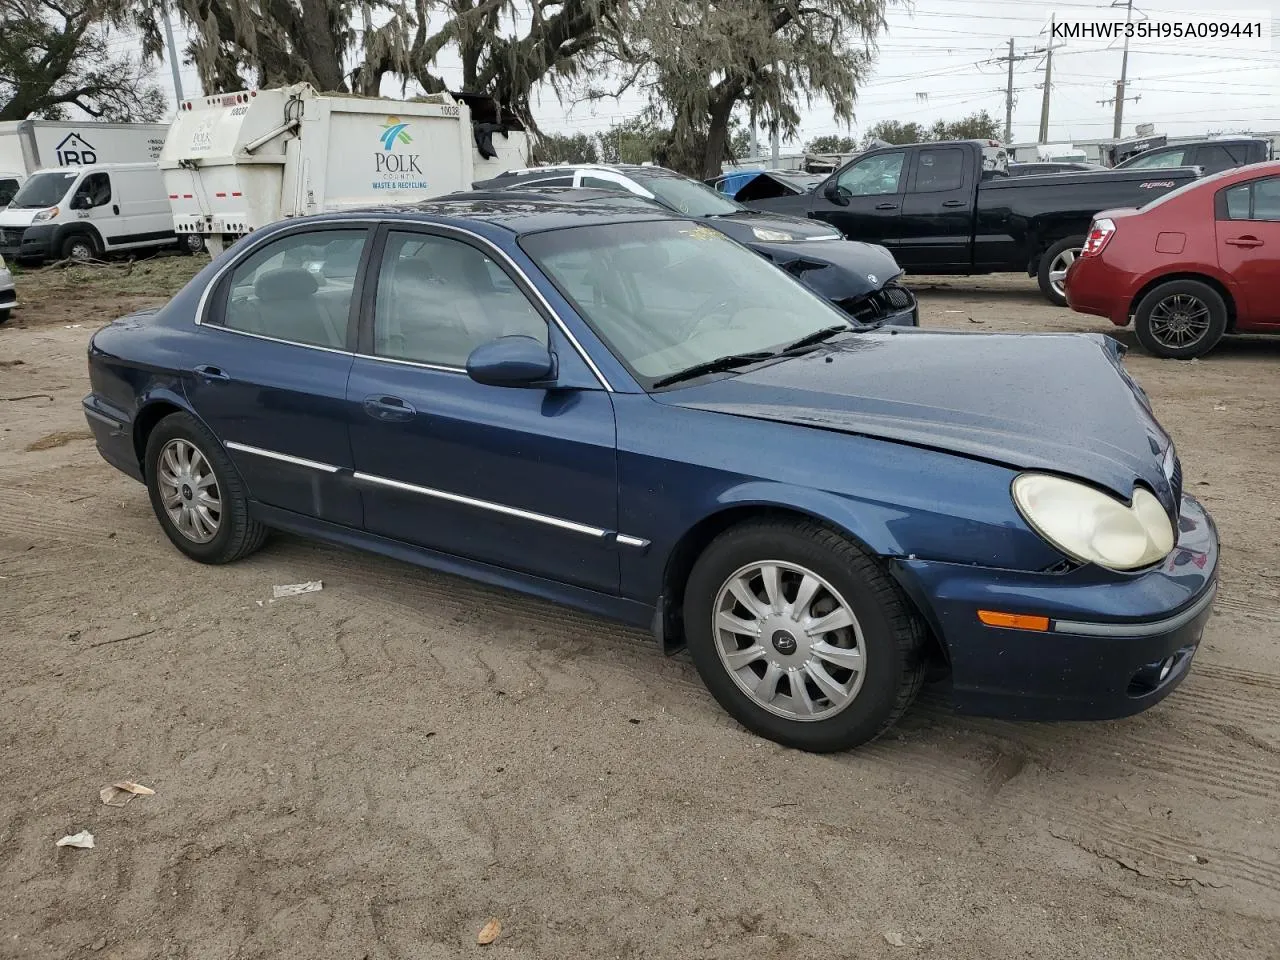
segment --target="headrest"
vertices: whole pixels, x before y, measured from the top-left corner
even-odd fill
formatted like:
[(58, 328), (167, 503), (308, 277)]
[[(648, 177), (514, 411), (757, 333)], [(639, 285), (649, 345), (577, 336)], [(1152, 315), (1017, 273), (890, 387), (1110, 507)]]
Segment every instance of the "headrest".
[(278, 301), (304, 299), (312, 296), (318, 290), (318, 284), (314, 276), (307, 270), (298, 268), (281, 268), (261, 274), (255, 281), (254, 287), (257, 298), (262, 301)]

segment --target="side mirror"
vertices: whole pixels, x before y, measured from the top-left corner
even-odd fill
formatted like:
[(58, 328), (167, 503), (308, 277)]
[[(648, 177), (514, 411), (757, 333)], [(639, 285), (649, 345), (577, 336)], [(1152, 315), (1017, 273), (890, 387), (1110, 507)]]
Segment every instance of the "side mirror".
[(837, 180), (833, 177), (825, 186), (823, 192), (825, 197), (832, 202), (842, 206), (848, 205), (849, 201), (849, 194), (840, 187)]
[(471, 352), (466, 363), (467, 374), (476, 382), (488, 385), (510, 387), (549, 386), (557, 377), (557, 364), (554, 356), (545, 345), (531, 337), (520, 335), (500, 337), (480, 345)]

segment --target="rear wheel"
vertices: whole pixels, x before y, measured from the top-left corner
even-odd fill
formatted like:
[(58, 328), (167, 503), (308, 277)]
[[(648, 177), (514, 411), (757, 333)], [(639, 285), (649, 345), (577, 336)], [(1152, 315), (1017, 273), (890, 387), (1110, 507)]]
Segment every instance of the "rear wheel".
[(695, 564), (686, 587), (684, 614), (686, 641), (701, 678), (720, 705), (751, 731), (787, 746), (819, 752), (847, 749), (878, 737), (898, 719), (917, 694), (924, 677), (924, 629), (898, 587), (871, 557), (844, 536), (810, 521), (778, 520), (736, 526), (712, 542)]
[(220, 564), (235, 561), (257, 550), (266, 539), (267, 529), (249, 516), (247, 493), (239, 476), (220, 444), (204, 426), (185, 413), (173, 413), (159, 422), (148, 439), (145, 457), (147, 485), (153, 509), (164, 531), (177, 548), (191, 558), (203, 563)]
[(11, 308), (0, 309), (0, 325), (4, 325), (10, 319), (11, 313)]
[(1157, 357), (1186, 360), (1201, 356), (1216, 346), (1226, 330), (1227, 308), (1222, 296), (1207, 284), (1193, 280), (1175, 280), (1158, 285), (1139, 302), (1135, 315), (1135, 331), (1144, 348)]
[(206, 246), (205, 241), (202, 235), (194, 233), (186, 233), (179, 236), (179, 247), (181, 251), (187, 254), (197, 254), (204, 251)]
[(76, 233), (67, 236), (62, 242), (60, 249), (61, 256), (64, 260), (85, 261), (96, 259), (99, 253), (96, 242), (90, 234)]
[(1049, 247), (1040, 259), (1037, 278), (1043, 295), (1052, 303), (1059, 306), (1067, 306), (1065, 291), (1065, 277), (1068, 269), (1078, 256), (1086, 239), (1081, 236), (1066, 238)]

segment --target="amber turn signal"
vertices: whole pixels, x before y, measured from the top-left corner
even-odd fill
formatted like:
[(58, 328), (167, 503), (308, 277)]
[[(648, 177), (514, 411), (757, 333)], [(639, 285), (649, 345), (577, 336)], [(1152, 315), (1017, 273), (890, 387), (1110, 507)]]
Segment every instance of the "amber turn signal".
[(1049, 618), (1040, 616), (1023, 615), (987, 610), (978, 610), (978, 616), (981, 622), (987, 626), (1046, 632), (1049, 628)]

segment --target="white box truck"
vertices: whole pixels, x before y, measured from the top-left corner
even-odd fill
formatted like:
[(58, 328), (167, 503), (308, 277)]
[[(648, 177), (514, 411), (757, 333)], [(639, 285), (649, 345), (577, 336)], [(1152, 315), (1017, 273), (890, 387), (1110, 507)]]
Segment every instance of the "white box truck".
[(7, 205), (27, 177), (41, 169), (79, 167), (107, 163), (134, 163), (158, 160), (169, 125), (162, 123), (111, 123), (94, 121), (74, 122), (29, 119), (0, 122), (0, 209)]
[(445, 93), (417, 102), (318, 93), (306, 83), (289, 87), (232, 93), (184, 101), (171, 125), (159, 160), (178, 234), (201, 234), (215, 256), (226, 243), (278, 219), (364, 206), (411, 202), (469, 188), (479, 170), (484, 177), (527, 164), (527, 135), (520, 130), (484, 136), (496, 146), (488, 160), (480, 156), (468, 106)]

